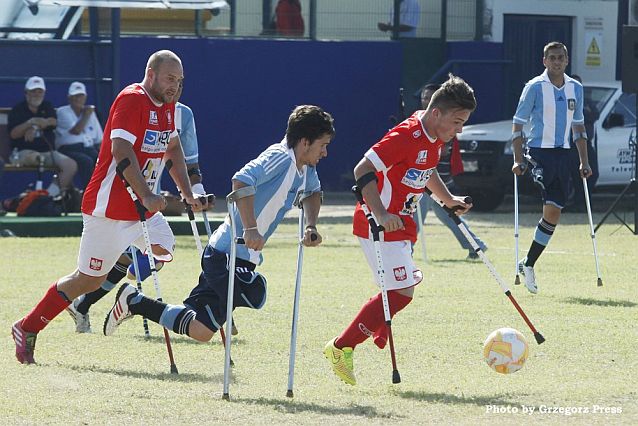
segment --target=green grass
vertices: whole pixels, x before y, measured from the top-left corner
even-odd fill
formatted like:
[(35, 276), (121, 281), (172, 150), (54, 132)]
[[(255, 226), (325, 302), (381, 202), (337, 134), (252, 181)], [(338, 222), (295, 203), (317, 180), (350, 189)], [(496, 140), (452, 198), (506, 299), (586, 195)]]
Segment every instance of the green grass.
[[(295, 225), (283, 225), (268, 244), (262, 272), (269, 280), (268, 302), (261, 311), (239, 309), (235, 315), (240, 331), (233, 345), (234, 367), (230, 402), (222, 401), (223, 350), (219, 339), (204, 345), (182, 336), (172, 335), (179, 375), (171, 376), (160, 327), (151, 324), (152, 339), (144, 340), (141, 319), (136, 318), (124, 324), (112, 338), (101, 335), (101, 323), (115, 296), (109, 295), (91, 310), (94, 335), (77, 335), (68, 314), (62, 313), (37, 339), (36, 366), (22, 366), (15, 361), (9, 327), (36, 303), (52, 280), (71, 271), (75, 265), (79, 238), (30, 239), (8, 238), (0, 240), (4, 260), (0, 272), (0, 329), (4, 331), (0, 352), (5, 368), (0, 378), (0, 424), (169, 424), (214, 423), (331, 424), (509, 423), (638, 424), (637, 277), (638, 238), (625, 229), (606, 224), (596, 235), (604, 287), (598, 288), (589, 230), (585, 215), (566, 215), (536, 267), (540, 293), (534, 297), (522, 286), (511, 286), (513, 294), (547, 341), (539, 347), (524, 323), (482, 262), (468, 262), (450, 233), (433, 218), (427, 229), (428, 264), (423, 264), (419, 249), (415, 255), (425, 277), (412, 304), (393, 321), (398, 363), (403, 382), (392, 386), (389, 351), (379, 351), (368, 341), (354, 351), (358, 385), (350, 388), (335, 378), (321, 352), (324, 344), (344, 328), (375, 289), (370, 272), (347, 224), (325, 224), (319, 227), (325, 238), (322, 247), (305, 251), (294, 399), (286, 398), (289, 347), (296, 260)], [(498, 375), (482, 361), (482, 342), (491, 331), (506, 325), (520, 330), (530, 342), (530, 358), (522, 370), (510, 376)], [(514, 283), (513, 236), (510, 214), (472, 214), (469, 219), (474, 231), (489, 245), (488, 257), (508, 284)], [(196, 283), (198, 260), (192, 238), (178, 237), (175, 261), (161, 270), (160, 277), (164, 299), (178, 304)], [(581, 407), (593, 410), (595, 406), (621, 408), (622, 414), (565, 414), (537, 413), (541, 407)], [(521, 254), (527, 250), (538, 214), (521, 214)], [(518, 410), (519, 414), (488, 414), (491, 405)], [(522, 405), (537, 407), (532, 416), (522, 413)], [(144, 284), (148, 295), (155, 295), (150, 280)]]

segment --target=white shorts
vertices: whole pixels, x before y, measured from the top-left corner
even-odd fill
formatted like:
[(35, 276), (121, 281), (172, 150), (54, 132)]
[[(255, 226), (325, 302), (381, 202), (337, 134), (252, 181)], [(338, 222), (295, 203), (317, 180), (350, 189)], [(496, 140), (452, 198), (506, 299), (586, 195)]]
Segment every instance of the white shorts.
[[(422, 273), (415, 265), (412, 258), (412, 253), (410, 241), (380, 241), (381, 255), (383, 263), (384, 279), (386, 290), (397, 290), (411, 287), (420, 283), (423, 278)], [(373, 274), (375, 281), (380, 288), (381, 285), (377, 272), (377, 264), (376, 253), (373, 240), (358, 237), (361, 246)]]
[[(80, 272), (92, 276), (100, 276), (108, 274), (120, 256), (130, 245), (134, 245), (145, 253), (145, 244), (140, 221), (123, 221), (83, 214), (83, 228), (78, 259), (78, 268)], [(149, 233), (151, 245), (158, 245), (168, 251), (168, 255), (155, 255), (154, 258), (167, 262), (172, 261), (175, 244), (175, 239), (173, 233), (164, 216), (158, 212), (146, 221)]]

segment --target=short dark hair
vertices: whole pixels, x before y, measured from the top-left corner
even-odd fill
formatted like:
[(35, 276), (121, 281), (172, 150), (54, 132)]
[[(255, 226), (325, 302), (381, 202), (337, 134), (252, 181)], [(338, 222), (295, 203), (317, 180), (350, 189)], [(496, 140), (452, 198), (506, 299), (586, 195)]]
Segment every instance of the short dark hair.
[(568, 52), (567, 47), (562, 43), (557, 41), (553, 41), (544, 46), (543, 53), (543, 57), (546, 58), (548, 54), (548, 51), (552, 49), (563, 49), (564, 52), (566, 57), (568, 57)]
[(310, 105), (300, 105), (295, 108), (289, 116), (286, 134), (287, 144), (289, 148), (293, 148), (298, 144), (301, 139), (305, 138), (309, 140), (311, 144), (316, 140), (327, 134), (332, 138), (335, 134), (334, 121), (331, 115), (318, 106)]
[(443, 83), (439, 89), (434, 93), (430, 102), (430, 108), (437, 108), (443, 112), (446, 112), (450, 110), (459, 109), (473, 111), (476, 109), (477, 103), (475, 98), (473, 89), (461, 78), (450, 73), (447, 81)]

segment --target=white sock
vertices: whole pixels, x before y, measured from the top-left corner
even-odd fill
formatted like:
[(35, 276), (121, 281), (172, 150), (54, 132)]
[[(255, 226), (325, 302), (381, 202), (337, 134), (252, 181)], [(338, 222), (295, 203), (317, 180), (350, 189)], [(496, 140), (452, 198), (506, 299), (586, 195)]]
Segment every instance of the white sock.
[(54, 182), (52, 182), (47, 189), (47, 192), (48, 190), (50, 196), (54, 197), (60, 194), (60, 189), (58, 185)]

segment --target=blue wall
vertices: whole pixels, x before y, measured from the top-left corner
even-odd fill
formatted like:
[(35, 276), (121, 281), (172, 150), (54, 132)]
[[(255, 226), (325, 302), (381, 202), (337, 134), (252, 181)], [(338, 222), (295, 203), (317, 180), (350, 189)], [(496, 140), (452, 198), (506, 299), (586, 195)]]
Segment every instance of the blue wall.
[[(368, 147), (377, 141), (389, 127), (389, 116), (397, 113), (397, 95), (402, 73), (402, 47), (397, 42), (331, 42), (256, 40), (122, 38), (121, 43), (121, 87), (141, 80), (148, 55), (159, 49), (171, 49), (181, 56), (185, 71), (185, 88), (181, 101), (190, 106), (194, 111), (199, 141), (200, 161), (206, 189), (224, 196), (230, 189), (230, 179), (233, 173), (269, 145), (280, 141), (284, 134), (288, 115), (295, 106), (301, 104), (318, 104), (334, 116), (337, 136), (329, 148), (329, 156), (317, 166), (325, 190), (348, 190), (352, 182), (352, 169)], [(10, 106), (21, 100), (23, 82), (3, 82), (0, 86), (0, 105)], [(0, 189), (0, 199), (24, 189), (25, 174), (4, 174)], [(56, 105), (65, 104), (68, 82), (48, 83), (47, 98)], [(51, 75), (47, 63), (57, 60), (49, 58), (38, 65), (20, 68), (23, 76), (38, 74), (46, 78)], [(83, 58), (79, 62), (67, 61), (61, 66), (70, 76), (91, 65)], [(96, 89), (89, 86), (90, 101)], [(106, 120), (107, 111), (102, 110), (101, 117)], [(12, 56), (20, 56), (20, 51), (14, 51)]]
[(508, 111), (506, 107), (505, 88), (506, 88), (507, 64), (484, 62), (503, 60), (503, 43), (477, 42), (470, 42), (451, 42), (447, 44), (447, 60), (477, 61), (475, 62), (466, 62), (455, 65), (451, 71), (465, 80), (474, 88), (477, 101), (477, 108), (468, 121), (468, 124), (482, 123), (506, 119), (511, 119), (514, 111)]

